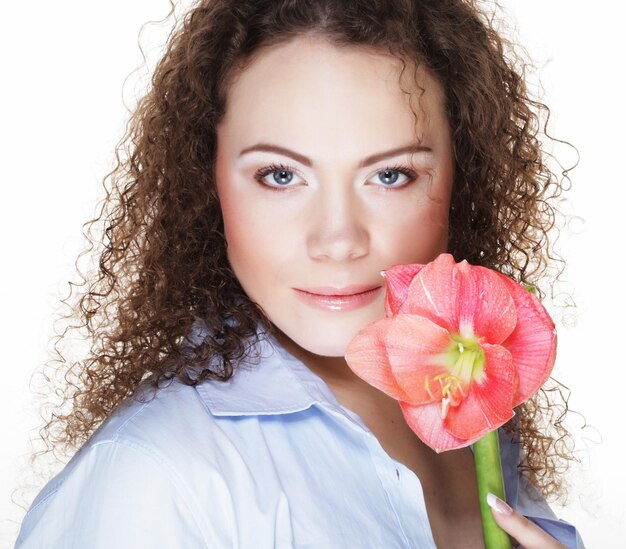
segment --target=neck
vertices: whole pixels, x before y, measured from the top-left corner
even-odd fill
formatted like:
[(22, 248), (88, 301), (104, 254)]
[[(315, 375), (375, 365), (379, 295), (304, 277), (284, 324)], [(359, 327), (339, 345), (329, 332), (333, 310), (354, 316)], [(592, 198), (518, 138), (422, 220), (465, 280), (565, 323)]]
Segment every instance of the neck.
[(350, 369), (344, 357), (333, 357), (318, 355), (307, 350), (299, 345), (281, 331), (277, 331), (275, 337), (279, 342), (289, 353), (302, 362), (312, 371), (327, 382), (330, 386), (332, 384), (351, 385), (368, 385)]

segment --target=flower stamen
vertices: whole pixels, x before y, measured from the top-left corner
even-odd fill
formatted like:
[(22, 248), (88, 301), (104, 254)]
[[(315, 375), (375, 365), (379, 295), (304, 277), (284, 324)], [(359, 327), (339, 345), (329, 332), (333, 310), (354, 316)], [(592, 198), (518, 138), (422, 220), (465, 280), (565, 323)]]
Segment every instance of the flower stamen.
[(485, 377), (484, 368), (484, 353), (476, 338), (464, 338), (460, 335), (452, 336), (453, 342), (448, 351), (449, 360), (448, 371), (432, 377), (432, 381), (439, 383), (439, 391), (434, 390), (430, 383), (431, 379), (426, 375), (425, 387), (431, 398), (441, 398), (441, 416), (444, 420), (451, 406), (458, 406), (469, 393), (468, 389), (473, 382), (481, 383)]
[(442, 406), (441, 411), (441, 419), (445, 419), (447, 415), (450, 403), (450, 399), (446, 397), (444, 397), (441, 402)]

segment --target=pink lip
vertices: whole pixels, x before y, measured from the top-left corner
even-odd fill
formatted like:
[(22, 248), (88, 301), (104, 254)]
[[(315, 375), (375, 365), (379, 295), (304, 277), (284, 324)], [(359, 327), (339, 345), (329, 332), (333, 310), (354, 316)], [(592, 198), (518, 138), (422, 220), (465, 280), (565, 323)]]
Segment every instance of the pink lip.
[(313, 294), (335, 296), (346, 296), (361, 293), (381, 287), (380, 285), (374, 285), (356, 284), (340, 288), (325, 286), (305, 288), (296, 288), (298, 290)]
[[(373, 286), (349, 286), (341, 289), (328, 287), (323, 287), (311, 288), (306, 290), (294, 289), (299, 298), (304, 302), (309, 305), (322, 310), (340, 311), (351, 310), (362, 307), (371, 303), (377, 298), (383, 286), (374, 287)], [(314, 293), (316, 292), (327, 292), (329, 293)], [(332, 294), (330, 292), (337, 292)]]

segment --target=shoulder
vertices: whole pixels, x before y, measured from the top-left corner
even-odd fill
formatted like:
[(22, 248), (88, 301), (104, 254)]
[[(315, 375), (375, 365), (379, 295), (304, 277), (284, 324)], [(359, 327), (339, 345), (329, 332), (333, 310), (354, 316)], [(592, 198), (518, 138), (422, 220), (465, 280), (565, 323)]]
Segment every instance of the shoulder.
[(207, 513), (199, 500), (193, 474), (197, 473), (200, 461), (204, 475), (203, 482), (211, 484), (210, 491), (218, 501), (229, 495), (220, 493), (225, 487), (216, 459), (212, 459), (210, 437), (217, 427), (193, 388), (178, 382), (159, 390), (153, 398), (143, 401), (137, 398), (128, 399), (102, 425), (56, 477), (49, 481), (34, 500), (23, 521), (16, 547), (23, 548), (51, 546), (76, 547), (100, 547), (99, 542), (120, 548), (143, 546), (216, 546), (223, 542), (233, 518), (219, 505)]
[(160, 459), (178, 462), (181, 457), (189, 457), (189, 452), (194, 445), (206, 439), (206, 435), (217, 427), (215, 420), (198, 394), (196, 388), (175, 380), (168, 385), (156, 389), (144, 385), (131, 397), (126, 400), (99, 428), (80, 451), (84, 451), (95, 445), (110, 443), (116, 443), (143, 449), (147, 453), (158, 455)]
[[(93, 434), (90, 438), (76, 453), (61, 472), (49, 483), (53, 486), (61, 484), (78, 469), (85, 469), (91, 460), (116, 464), (115, 470), (120, 474), (124, 473), (141, 472), (141, 467), (148, 462), (158, 467), (182, 488), (189, 488), (184, 471), (190, 468), (194, 460), (201, 459), (205, 472), (212, 462), (217, 466), (220, 457), (215, 453), (220, 447), (214, 443), (222, 428), (216, 418), (210, 413), (195, 387), (186, 385), (179, 381), (174, 381), (169, 385), (161, 387), (156, 391), (151, 387), (143, 386), (131, 397), (127, 398)], [(38, 498), (46, 497), (44, 492)]]

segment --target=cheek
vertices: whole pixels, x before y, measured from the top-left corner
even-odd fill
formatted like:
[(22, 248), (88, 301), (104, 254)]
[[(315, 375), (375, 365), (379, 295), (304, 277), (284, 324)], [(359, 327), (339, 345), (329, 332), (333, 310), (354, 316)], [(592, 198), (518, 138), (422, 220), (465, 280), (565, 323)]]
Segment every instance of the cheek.
[(227, 255), (229, 262), (237, 277), (244, 287), (245, 271), (254, 268), (255, 259), (251, 254), (252, 248), (249, 235), (254, 234), (250, 231), (249, 220), (252, 210), (245, 194), (237, 192), (231, 183), (230, 176), (227, 172), (218, 169), (218, 192), (224, 227), (224, 234), (227, 245)]
[(440, 253), (447, 251), (448, 237), (448, 204), (443, 200), (436, 201), (425, 196), (413, 201), (407, 201), (396, 210), (395, 215), (390, 216), (379, 225), (376, 236), (378, 243), (378, 249), (385, 250), (388, 255), (387, 264), (396, 264), (425, 263), (432, 260)]
[(271, 287), (279, 276), (286, 261), (285, 256), (290, 248), (288, 240), (291, 233), (285, 225), (284, 217), (280, 215), (280, 211), (273, 212), (271, 208), (263, 207), (254, 193), (238, 192), (232, 189), (225, 190), (220, 199), (224, 223), (224, 230), (227, 243), (227, 257), (234, 272), (244, 289), (252, 299), (262, 300), (260, 295), (264, 288)]
[(432, 202), (426, 209), (424, 216), (426, 222), (422, 224), (422, 230), (425, 232), (429, 239), (436, 239), (443, 235), (447, 235), (449, 227), (449, 202), (439, 203)]

